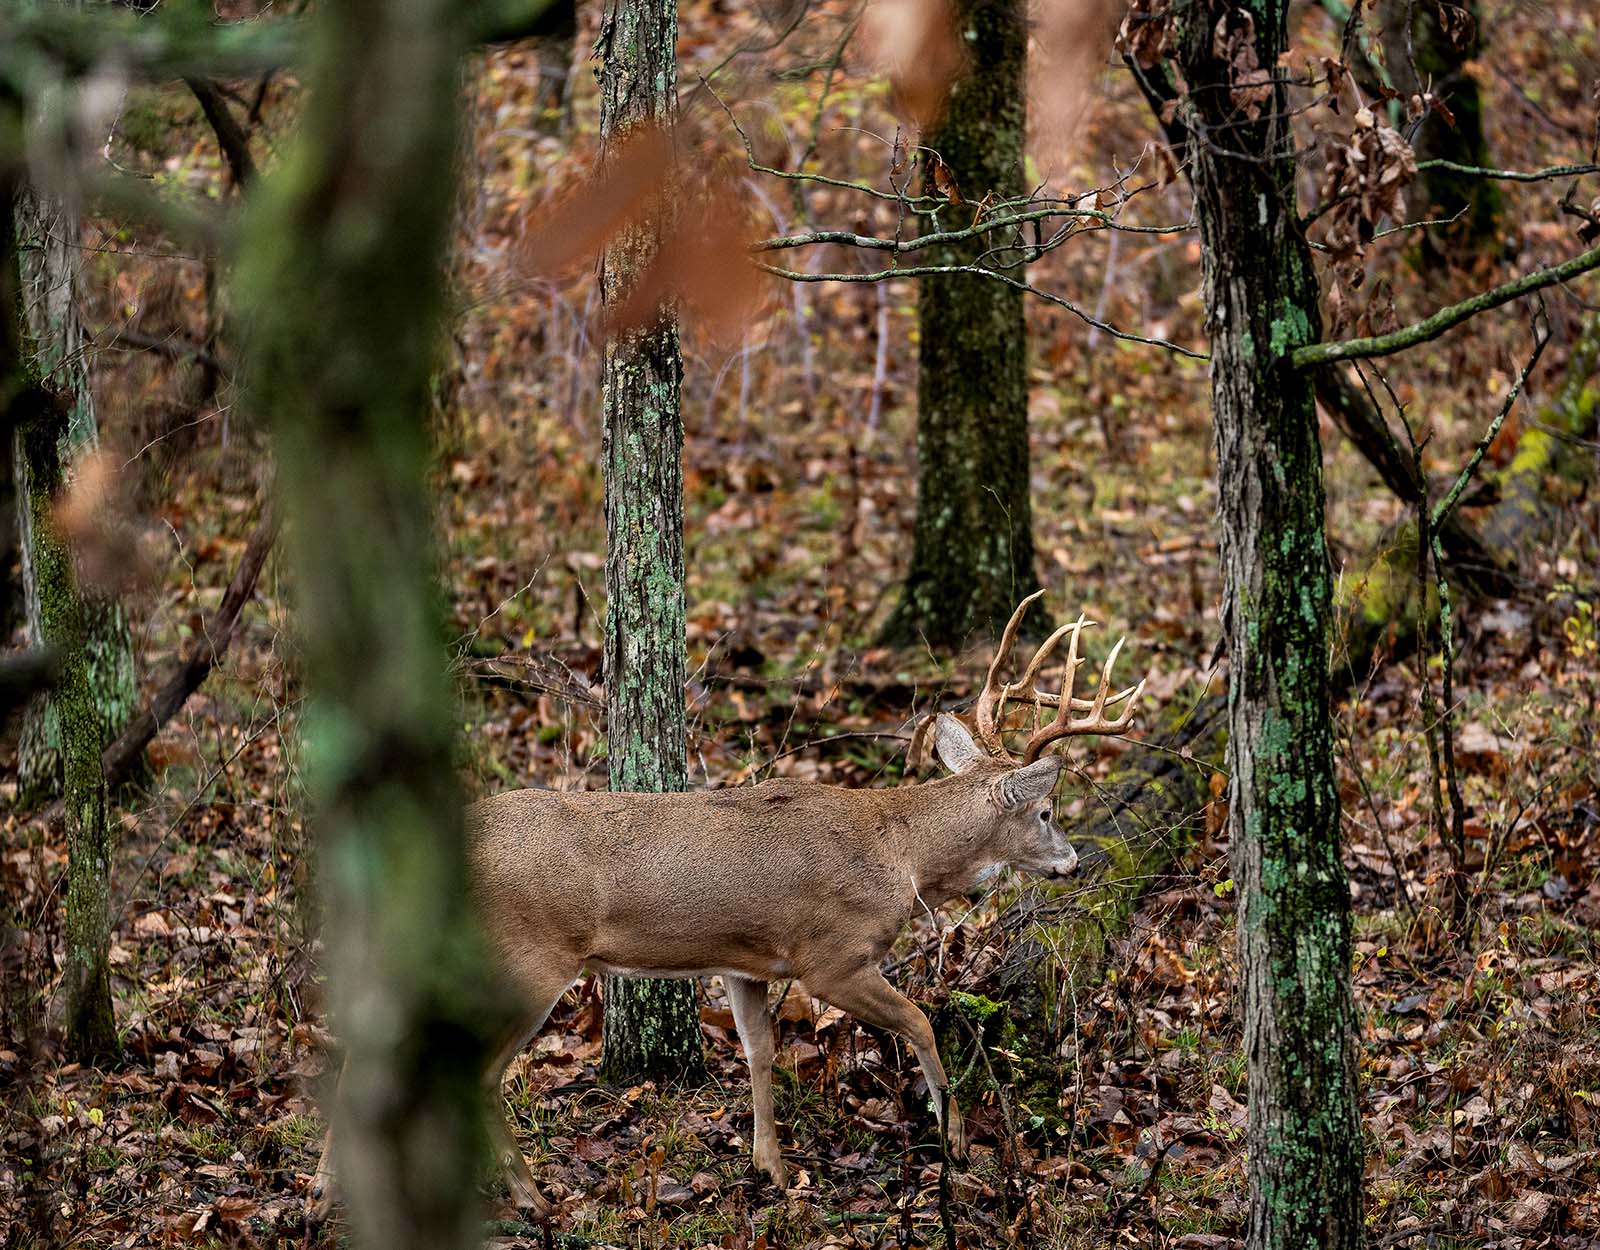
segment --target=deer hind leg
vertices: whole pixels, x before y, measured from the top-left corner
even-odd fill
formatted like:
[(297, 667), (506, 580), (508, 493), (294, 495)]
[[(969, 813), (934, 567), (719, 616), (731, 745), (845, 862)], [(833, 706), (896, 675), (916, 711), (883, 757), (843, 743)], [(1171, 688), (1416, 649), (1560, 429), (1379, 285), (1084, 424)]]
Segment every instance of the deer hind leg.
[(504, 1173), (514, 1204), (521, 1210), (532, 1212), (536, 1222), (548, 1222), (556, 1209), (540, 1192), (515, 1137), (504, 1102), (501, 1086), (505, 1070), (510, 1062), (543, 1027), (556, 1003), (575, 980), (575, 975), (566, 979), (545, 975), (535, 980), (529, 977), (519, 979), (526, 996), (527, 1009), (520, 1028), (508, 1035), (485, 1072), (485, 1088), (491, 1103), (487, 1121), (491, 1145), (497, 1162)]
[[(543, 1026), (555, 1004), (575, 978), (560, 982), (546, 977), (537, 989), (524, 988), (528, 1001), (521, 1027), (507, 1035), (485, 1072), (485, 1089), (491, 1100), (486, 1125), (496, 1162), (504, 1171), (514, 1204), (521, 1210), (531, 1211), (539, 1222), (548, 1220), (555, 1210), (538, 1189), (526, 1161), (518, 1147), (505, 1110), (500, 1087), (506, 1066)], [(323, 1147), (310, 1189), (306, 1220), (313, 1228), (325, 1222), (336, 1196), (333, 1150), (334, 1137), (331, 1126), (324, 1135)], [(342, 1085), (346, 1068), (342, 1068), (338, 1082)]]
[(738, 1034), (750, 1068), (754, 1119), (753, 1138), (753, 1160), (756, 1167), (768, 1175), (781, 1190), (788, 1187), (788, 1170), (782, 1158), (775, 1126), (772, 1086), (772, 1068), (775, 1050), (773, 1032), (767, 1005), (767, 982), (725, 975), (723, 980), (730, 1002)]
[(933, 1029), (922, 1011), (890, 985), (874, 967), (852, 971), (840, 980), (816, 979), (810, 986), (824, 1000), (871, 1025), (893, 1032), (907, 1039), (911, 1045), (930, 1091), (936, 1117), (952, 1157), (963, 1161), (968, 1155), (963, 1121), (958, 1106), (949, 1092), (947, 1077), (937, 1049)]
[[(328, 1218), (335, 1195), (335, 1181), (333, 1167), (333, 1132), (331, 1127), (325, 1131), (321, 1153), (308, 1193), (309, 1200), (305, 1214), (307, 1225), (318, 1227)], [(346, 1064), (342, 1065), (338, 1081), (342, 1085)]]

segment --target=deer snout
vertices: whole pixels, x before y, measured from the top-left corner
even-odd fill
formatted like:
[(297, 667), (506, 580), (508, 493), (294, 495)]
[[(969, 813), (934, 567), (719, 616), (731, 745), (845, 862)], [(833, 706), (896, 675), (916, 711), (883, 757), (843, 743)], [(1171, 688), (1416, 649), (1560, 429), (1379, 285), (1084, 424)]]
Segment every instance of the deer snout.
[(1065, 848), (1065, 853), (1052, 863), (1047, 873), (1048, 877), (1052, 879), (1064, 879), (1072, 875), (1077, 869), (1079, 857), (1075, 849), (1068, 843)]

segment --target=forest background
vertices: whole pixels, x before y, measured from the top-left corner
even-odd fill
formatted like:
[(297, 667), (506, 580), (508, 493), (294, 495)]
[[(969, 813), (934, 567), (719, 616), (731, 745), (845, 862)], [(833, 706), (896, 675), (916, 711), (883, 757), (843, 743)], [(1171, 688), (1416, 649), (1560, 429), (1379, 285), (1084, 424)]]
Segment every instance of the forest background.
[[(1174, 1245), (1230, 1245), (1244, 1226), (1243, 1089), (1221, 763), (1196, 716), (1223, 682), (1212, 427), (1206, 362), (1115, 336), (1111, 326), (1204, 351), (1207, 331), (1190, 195), (1128, 64), (1112, 55), (1037, 96), (1028, 173), (1135, 231), (1085, 228), (1031, 262), (1028, 282), (1078, 306), (1029, 299), (1026, 388), (1035, 569), (1058, 619), (1082, 607), (1127, 646), (1184, 767), (1157, 777), (1128, 740), (1097, 741), (1064, 814), (1106, 839), (1102, 878), (1070, 892), (1011, 888), (967, 912), (917, 924), (895, 972), (960, 1050), (980, 1158), (941, 1205), (914, 1068), (894, 1045), (793, 991), (780, 1008), (783, 1119), (806, 1174), (786, 1198), (763, 1191), (744, 1170), (743, 1076), (726, 1008), (713, 987), (700, 1008), (715, 1083), (695, 1091), (599, 1085), (600, 1017), (593, 988), (576, 992), (507, 1085), (525, 1150), (566, 1201), (568, 1238), (650, 1245), (865, 1244), (959, 1225), (969, 1241), (1086, 1244), (1124, 1233)], [(153, 693), (217, 620), (241, 568), (259, 568), (224, 659), (148, 747), (143, 771), (116, 799), (111, 961), (120, 1065), (73, 1063), (48, 1012), (62, 974), (64, 833), (23, 785), (23, 738), (6, 737), (8, 960), (7, 1080), (5, 1203), (44, 1245), (296, 1241), (321, 1126), (314, 1099), (328, 1048), (300, 766), (301, 667), (286, 572), (272, 546), (270, 440), (233, 372), (227, 269), (183, 215), (191, 202), (231, 206), (303, 118), (297, 78), (278, 72), (208, 90), (181, 83), (133, 85), (118, 102), (105, 158), (146, 183), (170, 216), (91, 200), (82, 222), (76, 299), (101, 440), (60, 510), (116, 584), (142, 692)], [(1494, 531), (1514, 574), (1457, 605), (1453, 744), (1467, 819), (1459, 845), (1437, 793), (1437, 651), (1407, 643), (1417, 575), (1410, 505), (1346, 434), (1351, 413), (1324, 396), (1328, 543), (1344, 616), (1333, 659), (1345, 860), (1356, 908), (1355, 974), (1373, 1239), (1520, 1244), (1594, 1236), (1596, 1043), (1596, 579), (1600, 518), (1592, 487), (1594, 320), (1582, 283), (1547, 294), (1537, 327), (1516, 304), (1391, 362), (1369, 403), (1408, 414), (1423, 470), (1448, 480), (1471, 456), (1545, 331), (1551, 342), (1488, 448), (1471, 515), (1492, 518), (1523, 458), (1554, 437), (1584, 469), (1539, 475), (1560, 526)], [(772, 283), (753, 305), (733, 302), (734, 266), (709, 263), (682, 338), (690, 784), (728, 786), (779, 774), (874, 786), (899, 781), (915, 716), (974, 693), (988, 652), (885, 644), (916, 531), (917, 280)], [(451, 271), (451, 341), (432, 373), (440, 556), (468, 789), (605, 784), (601, 675), (605, 561), (597, 282), (581, 262), (547, 276), (531, 242), (566, 203), (590, 204), (599, 103), (585, 59), (599, 15), (581, 10), (575, 37), (495, 48), (472, 59)], [(813, 167), (838, 180), (904, 186), (908, 141), (878, 63), (846, 39), (854, 10), (813, 5), (800, 21), (753, 6), (689, 4), (680, 11), (679, 80), (697, 161), (746, 207), (754, 238), (826, 227), (892, 235), (897, 205), (752, 169)], [(1593, 211), (1576, 182), (1503, 181), (1487, 244), (1442, 227), (1360, 240), (1361, 284), (1337, 272), (1346, 333), (1380, 333), (1571, 254)], [(1472, 71), (1492, 163), (1529, 171), (1595, 155), (1596, 17), (1578, 4), (1483, 8)], [(1044, 970), (1042, 1054), (1020, 1054), (995, 1013), (1024, 999), (1016, 969)], [(1293, 10), (1296, 63), (1338, 57), (1347, 15), (1310, 5)], [(796, 269), (864, 274), (877, 264), (841, 244), (807, 249)], [(1307, 109), (1308, 127), (1350, 128), (1325, 99)], [(1305, 162), (1306, 202), (1315, 202), (1326, 171)], [(537, 1238), (505, 1208), (501, 1237)], [(1470, 882), (1465, 922), (1451, 891)]]

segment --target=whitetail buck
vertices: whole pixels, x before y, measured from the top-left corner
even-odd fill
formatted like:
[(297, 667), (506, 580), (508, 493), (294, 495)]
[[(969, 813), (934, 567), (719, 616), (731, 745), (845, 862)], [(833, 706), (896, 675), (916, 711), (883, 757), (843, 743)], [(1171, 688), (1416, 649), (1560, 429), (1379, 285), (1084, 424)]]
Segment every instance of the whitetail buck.
[[(558, 999), (587, 970), (658, 977), (721, 975), (753, 1078), (753, 1163), (782, 1188), (789, 1180), (773, 1120), (773, 1040), (766, 987), (773, 978), (797, 978), (818, 998), (909, 1041), (926, 1080), (937, 1118), (954, 1157), (965, 1156), (964, 1130), (926, 1016), (882, 977), (879, 965), (914, 911), (971, 891), (1005, 865), (1059, 879), (1074, 871), (1079, 857), (1052, 815), (1051, 798), (1062, 762), (1044, 749), (1072, 735), (1119, 733), (1130, 725), (1144, 683), (1110, 695), (1111, 670), (1123, 643), (1112, 649), (1093, 700), (1071, 697), (1084, 618), (1060, 628), (1039, 648), (1016, 683), (1001, 682), (1024, 612), (1042, 591), (1021, 602), (1002, 636), (974, 710), (976, 738), (952, 715), (938, 715), (933, 730), (937, 754), (952, 776), (889, 790), (858, 790), (786, 779), (712, 792), (657, 794), (520, 790), (479, 802), (470, 811), (472, 879), (495, 949), (527, 1006), (521, 1028), (507, 1038), (486, 1074), (488, 1091), (497, 1099), (504, 1067), (543, 1025)], [(514, 1200), (543, 1221), (551, 1215), (500, 1110), (489, 1116)], [(1004, 747), (1007, 703), (1032, 705), (1035, 723), (1019, 760)], [(1061, 696), (1034, 686), (1042, 663), (1065, 636), (1071, 639)], [(324, 1214), (332, 1195), (329, 1143), (313, 1185), (314, 1218)]]

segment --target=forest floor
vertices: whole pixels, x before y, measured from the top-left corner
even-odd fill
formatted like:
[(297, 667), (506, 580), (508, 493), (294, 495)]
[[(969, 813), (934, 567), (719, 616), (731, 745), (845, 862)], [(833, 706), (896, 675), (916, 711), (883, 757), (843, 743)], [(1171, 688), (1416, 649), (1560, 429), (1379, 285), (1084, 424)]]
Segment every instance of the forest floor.
[[(1245, 1101), (1226, 841), (1216, 799), (1185, 825), (1175, 858), (1157, 877), (1121, 883), (1138, 901), (1128, 918), (1085, 943), (1090, 893), (1008, 881), (990, 898), (916, 922), (895, 955), (894, 981), (931, 1008), (962, 1050), (1023, 952), (1048, 1003), (1038, 1035), (964, 1047), (973, 1162), (952, 1172), (942, 1214), (937, 1146), (917, 1068), (904, 1048), (788, 986), (779, 1000), (778, 1119), (796, 1184), (781, 1194), (749, 1169), (749, 1086), (719, 984), (705, 985), (701, 1017), (712, 1080), (692, 1090), (600, 1085), (598, 989), (580, 985), (509, 1073), (505, 1096), (535, 1173), (562, 1205), (561, 1244), (744, 1249), (942, 1244), (946, 1217), (967, 1245), (1232, 1247), (1243, 1234)], [(1452, 861), (1428, 757), (1419, 693), (1438, 665), (1339, 653), (1338, 756), (1352, 897), (1372, 1244), (1584, 1247), (1600, 1241), (1600, 625), (1600, 498), (1576, 499), (1571, 544), (1529, 554), (1519, 595), (1463, 613), (1453, 725), (1467, 808), (1468, 915), (1452, 915)], [(65, 1063), (51, 1010), (60, 969), (62, 830), (8, 814), (0, 882), (21, 924), (7, 948), (0, 1209), (12, 1246), (339, 1245), (341, 1220), (311, 1234), (300, 1222), (323, 1128), (316, 1102), (334, 1045), (323, 1020), (312, 850), (303, 813), (290, 589), (275, 557), (225, 664), (151, 747), (149, 773), (120, 796), (113, 984), (125, 1062), (100, 1070)], [(893, 653), (873, 644), (907, 559), (914, 496), (915, 290), (895, 283), (781, 288), (732, 345), (690, 326), (684, 392), (692, 784), (723, 787), (783, 774), (868, 786), (900, 783), (912, 718), (974, 694), (986, 656)], [(476, 79), (453, 357), (441, 380), (441, 558), (462, 707), (462, 773), (469, 790), (605, 784), (598, 656), (604, 552), (592, 282), (519, 279), (514, 262), (530, 203), (577, 182), (595, 129), (592, 83), (578, 90), (573, 137), (547, 134), (534, 102), (535, 58), (514, 48), (486, 58)], [(1149, 709), (1192, 707), (1223, 685), (1206, 365), (1092, 333), (1061, 309), (1034, 302), (1031, 412), (1037, 540), (1050, 611), (1104, 621), (1093, 657), (1126, 632), (1125, 669), (1148, 675)], [(122, 459), (144, 572), (132, 598), (141, 669), (152, 689), (221, 595), (261, 506), (265, 442), (230, 383), (191, 410), (195, 357), (139, 344), (204, 343), (208, 265), (159, 235), (90, 221), (87, 304), (106, 439)], [(1485, 83), (1492, 147), (1529, 166), (1561, 158), (1585, 120), (1597, 52), (1596, 15), (1573, 3), (1497, 14)], [(1117, 323), (1203, 345), (1196, 241), (1183, 235), (1094, 237), (1049, 256), (1031, 275)], [(1389, 373), (1439, 475), (1459, 467), (1528, 352), (1526, 317), (1509, 309), (1409, 356)], [(1501, 254), (1424, 281), (1402, 236), (1374, 245), (1367, 319), (1408, 319), (1568, 249), (1550, 188), (1516, 198)], [(117, 155), (177, 188), (224, 197), (225, 181), (197, 108), (177, 89), (131, 96)], [(1152, 130), (1125, 74), (1107, 73), (1073, 138), (1057, 180), (1094, 188), (1139, 159)], [(821, 76), (768, 82), (775, 52), (716, 82), (769, 161), (805, 147)], [(1326, 422), (1330, 550), (1343, 580), (1402, 510)], [(877, 182), (887, 165), (882, 94), (846, 73), (818, 123), (820, 168)], [(715, 66), (758, 18), (743, 6), (684, 5), (684, 83)], [(815, 189), (803, 203), (757, 178), (750, 192), (775, 232), (801, 210), (819, 224), (884, 225), (839, 192)], [(1092, 815), (1131, 743), (1112, 738), (1078, 754), (1062, 818)], [(1534, 378), (1528, 410), (1557, 386), (1580, 306), (1553, 296), (1555, 342)], [(1188, 196), (1144, 157), (1150, 186), (1127, 220), (1184, 222)], [(268, 91), (260, 149), (281, 146), (295, 111), (291, 85)], [(496, 1245), (540, 1245), (489, 1179)], [(797, 65), (827, 59), (828, 27), (781, 51)], [(1327, 21), (1308, 13), (1307, 44), (1331, 47)], [(1490, 453), (1501, 464), (1515, 451), (1515, 427)]]

